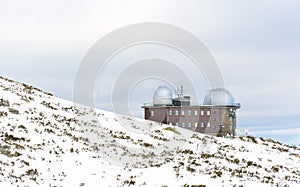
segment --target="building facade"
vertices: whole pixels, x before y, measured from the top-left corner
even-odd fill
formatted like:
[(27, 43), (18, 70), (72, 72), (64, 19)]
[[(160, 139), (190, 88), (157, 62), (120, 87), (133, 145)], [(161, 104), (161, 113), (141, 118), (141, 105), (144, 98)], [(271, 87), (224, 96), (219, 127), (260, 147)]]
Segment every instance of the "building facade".
[(240, 105), (239, 103), (235, 103), (231, 93), (225, 89), (219, 88), (210, 90), (205, 97), (202, 105), (190, 105), (190, 96), (184, 96), (182, 87), (177, 96), (179, 96), (173, 99), (172, 92), (167, 86), (160, 86), (155, 92), (153, 98), (153, 104), (143, 105), (145, 119), (146, 119), (162, 123), (189, 129), (198, 132), (218, 136), (236, 136), (236, 112)]

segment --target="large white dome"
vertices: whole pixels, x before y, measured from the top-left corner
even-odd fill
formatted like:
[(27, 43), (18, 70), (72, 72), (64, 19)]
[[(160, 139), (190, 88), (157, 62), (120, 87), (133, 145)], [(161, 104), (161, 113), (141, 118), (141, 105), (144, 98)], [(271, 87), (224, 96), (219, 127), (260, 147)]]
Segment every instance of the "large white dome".
[(166, 86), (159, 86), (154, 93), (153, 98), (153, 105), (156, 106), (172, 105), (172, 92), (170, 88)]
[(211, 89), (207, 94), (204, 99), (203, 104), (204, 105), (235, 105), (234, 97), (232, 95), (229, 91), (223, 88), (214, 88), (216, 89)]

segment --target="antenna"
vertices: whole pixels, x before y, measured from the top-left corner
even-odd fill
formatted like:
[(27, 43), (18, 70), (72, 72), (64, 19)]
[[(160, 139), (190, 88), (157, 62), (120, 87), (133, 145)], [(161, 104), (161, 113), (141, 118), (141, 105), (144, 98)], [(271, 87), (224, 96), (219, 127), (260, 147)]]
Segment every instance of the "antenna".
[(180, 89), (177, 89), (176, 91), (176, 95), (179, 97), (177, 98), (182, 98), (184, 94), (184, 91), (182, 83)]

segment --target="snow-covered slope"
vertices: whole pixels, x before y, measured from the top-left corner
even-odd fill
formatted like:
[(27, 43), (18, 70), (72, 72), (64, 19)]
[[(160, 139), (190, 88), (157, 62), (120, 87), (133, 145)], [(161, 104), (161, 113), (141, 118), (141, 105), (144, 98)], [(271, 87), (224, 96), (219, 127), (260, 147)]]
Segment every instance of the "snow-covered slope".
[(244, 137), (229, 139), (219, 138), (197, 133), (183, 129), (122, 115), (116, 115), (110, 112), (73, 104), (72, 102), (60, 99), (33, 87), (0, 77), (0, 186), (126, 186), (130, 185), (141, 186), (287, 186), (300, 186), (300, 149), (262, 138)]

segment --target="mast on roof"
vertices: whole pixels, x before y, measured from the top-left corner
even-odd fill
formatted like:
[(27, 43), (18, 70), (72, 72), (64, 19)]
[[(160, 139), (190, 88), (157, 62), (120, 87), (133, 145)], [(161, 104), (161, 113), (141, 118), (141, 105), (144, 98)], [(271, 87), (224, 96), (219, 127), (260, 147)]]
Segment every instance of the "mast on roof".
[(176, 91), (176, 95), (179, 97), (177, 98), (182, 98), (184, 94), (184, 91), (182, 83), (180, 89), (177, 89)]

